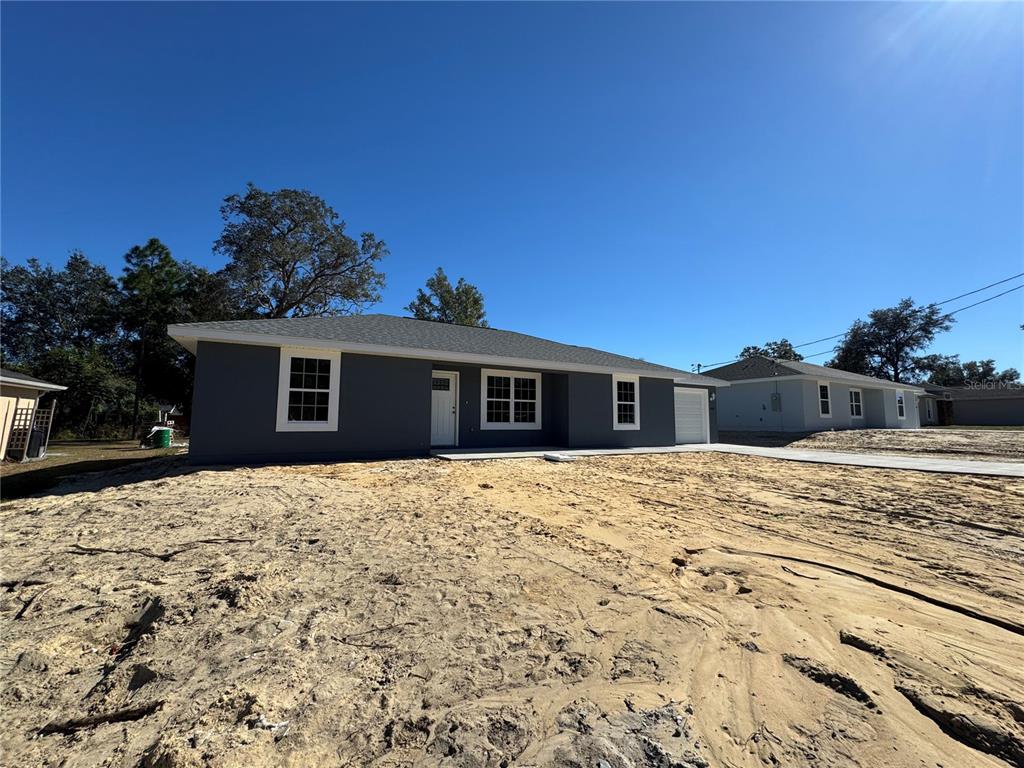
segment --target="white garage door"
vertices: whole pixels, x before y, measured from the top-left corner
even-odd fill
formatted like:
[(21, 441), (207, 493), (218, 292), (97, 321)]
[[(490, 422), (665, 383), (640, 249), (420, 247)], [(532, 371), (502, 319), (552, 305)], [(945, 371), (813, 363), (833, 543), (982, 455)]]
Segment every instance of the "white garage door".
[(706, 390), (675, 387), (675, 440), (676, 444), (693, 443), (704, 443), (709, 442), (708, 428), (708, 403)]

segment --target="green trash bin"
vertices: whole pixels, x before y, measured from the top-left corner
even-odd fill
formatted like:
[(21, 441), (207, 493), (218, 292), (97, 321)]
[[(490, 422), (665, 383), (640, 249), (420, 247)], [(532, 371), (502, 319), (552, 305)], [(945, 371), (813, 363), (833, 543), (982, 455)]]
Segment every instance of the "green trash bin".
[(171, 441), (171, 434), (172, 430), (168, 427), (163, 428), (158, 428), (153, 437), (153, 448), (169, 448)]

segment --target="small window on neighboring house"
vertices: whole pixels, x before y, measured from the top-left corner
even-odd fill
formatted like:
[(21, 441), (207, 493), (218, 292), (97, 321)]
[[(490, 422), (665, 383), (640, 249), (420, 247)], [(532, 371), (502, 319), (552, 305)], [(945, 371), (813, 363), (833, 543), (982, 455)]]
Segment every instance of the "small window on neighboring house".
[(899, 419), (905, 419), (906, 414), (905, 409), (904, 393), (901, 391), (897, 391), (896, 394), (897, 414)]
[(485, 369), (481, 371), (482, 395), (482, 429), (537, 429), (541, 428), (540, 409), (540, 389), (541, 375), (537, 373), (489, 371)]
[(830, 385), (827, 383), (819, 383), (818, 387), (819, 409), (819, 415), (823, 417), (831, 417)]
[(852, 418), (863, 418), (862, 399), (862, 394), (861, 390), (855, 389), (851, 389), (849, 393), (850, 405), (850, 414)]
[(612, 379), (613, 395), (613, 428), (617, 430), (635, 430), (640, 428), (639, 397), (639, 376), (613, 375)]
[(926, 407), (927, 418), (930, 422), (933, 418), (932, 413), (932, 403), (930, 398), (926, 402)]
[(335, 351), (292, 348), (281, 348), (277, 418), (277, 431), (332, 431), (338, 429), (338, 409), (340, 369), (340, 353)]

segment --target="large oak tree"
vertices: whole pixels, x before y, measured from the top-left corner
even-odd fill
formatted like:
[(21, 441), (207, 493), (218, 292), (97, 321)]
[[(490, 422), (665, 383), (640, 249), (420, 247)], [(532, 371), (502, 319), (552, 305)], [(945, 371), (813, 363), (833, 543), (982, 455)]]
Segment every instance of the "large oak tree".
[(292, 189), (265, 191), (250, 183), (244, 194), (227, 196), (221, 209), (224, 228), (213, 249), (229, 259), (225, 272), (246, 314), (270, 318), (335, 315), (356, 312), (379, 301), (385, 275), (377, 270), (378, 262), (388, 254), (387, 246), (370, 232), (364, 232), (358, 242), (345, 233), (345, 223), (324, 200), (308, 191)]
[(933, 304), (918, 306), (909, 298), (905, 298), (895, 307), (873, 310), (866, 321), (857, 319), (851, 326), (836, 349), (834, 358), (825, 365), (847, 371), (902, 382), (914, 381), (919, 370), (918, 359), (914, 354), (930, 345), (938, 333), (949, 330), (954, 322), (952, 317), (943, 313)]

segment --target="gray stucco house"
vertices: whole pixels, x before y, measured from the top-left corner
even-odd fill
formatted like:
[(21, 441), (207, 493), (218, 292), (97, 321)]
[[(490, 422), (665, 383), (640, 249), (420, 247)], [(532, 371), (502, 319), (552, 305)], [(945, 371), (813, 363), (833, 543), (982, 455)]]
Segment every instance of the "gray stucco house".
[(925, 392), (922, 388), (803, 362), (753, 357), (705, 372), (708, 376), (729, 381), (732, 386), (719, 392), (717, 406), (719, 428), (723, 430), (801, 432), (865, 428), (918, 428), (920, 424), (917, 398)]
[(424, 455), (437, 448), (565, 447), (570, 448), (657, 446), (717, 440), (714, 392), (726, 382), (590, 348), (568, 345), (509, 331), (461, 326), (383, 315), (212, 322), (168, 326), (168, 334), (196, 356), (190, 447), (191, 461), (198, 464), (379, 458)]

